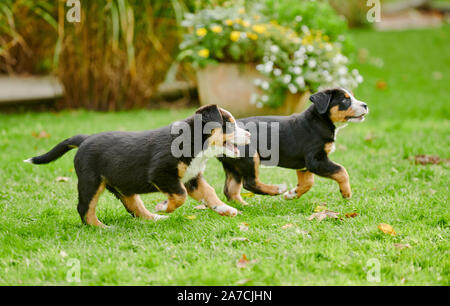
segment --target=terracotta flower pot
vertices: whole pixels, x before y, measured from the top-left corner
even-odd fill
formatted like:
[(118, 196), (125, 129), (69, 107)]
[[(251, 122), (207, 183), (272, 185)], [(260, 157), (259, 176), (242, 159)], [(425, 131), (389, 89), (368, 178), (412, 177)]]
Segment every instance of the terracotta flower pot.
[(261, 90), (254, 85), (254, 79), (267, 79), (256, 70), (255, 65), (247, 64), (226, 64), (222, 63), (215, 65), (209, 65), (203, 69), (197, 71), (197, 77), (200, 101), (201, 105), (216, 104), (231, 112), (235, 117), (240, 118), (252, 116), (267, 115), (289, 115), (302, 112), (310, 96), (309, 92), (294, 94), (288, 93), (282, 106), (277, 108), (267, 107), (257, 108), (255, 104), (250, 104), (252, 93), (262, 94)]

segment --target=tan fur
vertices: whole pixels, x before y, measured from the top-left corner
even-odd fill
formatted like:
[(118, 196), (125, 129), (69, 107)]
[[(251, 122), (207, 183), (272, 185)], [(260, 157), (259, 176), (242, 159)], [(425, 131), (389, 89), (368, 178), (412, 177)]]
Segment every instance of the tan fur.
[(324, 150), (327, 154), (328, 156), (333, 150), (335, 145), (334, 142), (328, 142), (330, 143), (326, 143), (324, 147)]
[(248, 203), (244, 200), (243, 199), (240, 193), (240, 192), (242, 188), (242, 182), (238, 182), (231, 176), (229, 176), (226, 181), (226, 187), (228, 195), (230, 200), (233, 200), (242, 204), (243, 205), (248, 205)]
[[(196, 200), (199, 201), (206, 203), (206, 205), (212, 209), (217, 211), (217, 207), (224, 206), (229, 206), (224, 203), (218, 198), (214, 189), (214, 188), (209, 185), (203, 178), (199, 178), (198, 183), (198, 188), (189, 193), (190, 196)], [(227, 215), (226, 211), (223, 213), (219, 212), (219, 214), (223, 215)]]
[(180, 162), (177, 167), (178, 169), (178, 176), (179, 178), (183, 178), (185, 173), (188, 168), (188, 165), (184, 164), (186, 163)]
[(262, 183), (259, 179), (259, 170), (260, 160), (259, 156), (256, 152), (253, 158), (255, 167), (255, 183), (258, 188), (265, 193), (269, 195), (276, 195), (280, 194), (279, 191), (279, 186), (275, 185), (270, 185)]
[(344, 110), (339, 110), (339, 106), (337, 105), (330, 109), (330, 118), (332, 121), (333, 122), (345, 122), (347, 121), (346, 117), (351, 117), (355, 115), (355, 111), (350, 107), (348, 109)]
[(210, 147), (211, 146), (222, 146), (224, 142), (224, 135), (221, 128), (216, 128), (211, 131), (211, 135), (208, 139)]
[(150, 213), (145, 207), (139, 195), (138, 196), (137, 194), (132, 196), (126, 197), (125, 196), (120, 198), (127, 210), (129, 212), (133, 215), (147, 220), (154, 220), (155, 218), (155, 214)]
[(89, 203), (89, 207), (87, 212), (85, 216), (85, 220), (86, 224), (99, 227), (105, 227), (105, 225), (99, 221), (97, 217), (95, 212), (99, 197), (102, 194), (105, 189), (106, 183), (103, 181), (100, 185), (96, 193)]
[(345, 168), (341, 166), (341, 170), (338, 172), (330, 176), (330, 177), (338, 183), (340, 188), (341, 193), (344, 198), (350, 198), (352, 194), (349, 180), (349, 176)]
[[(166, 212), (169, 213), (173, 212), (174, 211), (179, 207), (183, 205), (186, 199), (186, 193), (182, 194), (169, 194), (168, 197), (168, 202)], [(184, 185), (183, 188), (184, 190)]]
[(298, 184), (298, 186), (296, 190), (297, 196), (297, 197), (301, 197), (302, 195), (310, 190), (314, 183), (314, 174), (308, 171), (303, 171), (297, 170)]

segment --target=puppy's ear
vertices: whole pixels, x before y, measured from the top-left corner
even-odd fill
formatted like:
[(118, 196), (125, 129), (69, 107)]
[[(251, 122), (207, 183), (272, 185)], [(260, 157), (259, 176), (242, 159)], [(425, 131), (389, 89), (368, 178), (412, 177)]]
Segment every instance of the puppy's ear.
[(328, 91), (322, 91), (312, 95), (310, 98), (310, 100), (315, 106), (317, 110), (320, 114), (323, 114), (327, 112), (332, 96), (332, 91), (326, 90)]
[(220, 112), (219, 106), (210, 104), (202, 107), (197, 110), (196, 113), (202, 115), (202, 120), (204, 123), (209, 122), (217, 122), (221, 124), (223, 123), (223, 118)]

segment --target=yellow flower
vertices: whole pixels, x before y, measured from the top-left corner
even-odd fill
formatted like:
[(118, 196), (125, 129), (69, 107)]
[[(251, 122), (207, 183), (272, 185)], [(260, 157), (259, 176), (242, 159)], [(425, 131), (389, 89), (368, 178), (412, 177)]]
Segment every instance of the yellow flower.
[(235, 21), (237, 24), (241, 24), (242, 23), (242, 19), (240, 18), (236, 18)]
[(254, 33), (248, 32), (247, 35), (251, 40), (256, 40), (258, 39), (258, 35)]
[(207, 58), (209, 57), (210, 51), (207, 49), (202, 49), (198, 51), (198, 54), (200, 57)]
[(324, 35), (323, 38), (324, 41), (328, 42), (329, 40), (329, 36), (328, 35)]
[(261, 17), (259, 15), (255, 15), (253, 16), (254, 20), (258, 21), (259, 20), (260, 20)]
[(241, 35), (242, 34), (238, 31), (232, 31), (230, 35), (230, 39), (235, 42), (238, 41)]
[(222, 32), (223, 28), (220, 26), (216, 25), (216, 26), (211, 27), (211, 29), (214, 33), (218, 33)]
[(225, 22), (226, 25), (231, 26), (233, 25), (233, 20), (229, 19), (228, 18)]
[(243, 26), (245, 27), (249, 27), (250, 25), (251, 24), (247, 21), (245, 19), (242, 23)]
[(245, 12), (245, 8), (240, 8), (238, 12), (240, 13), (238, 14), (245, 14), (246, 10)]
[(206, 35), (207, 34), (207, 30), (204, 28), (200, 28), (196, 30), (196, 35), (202, 37)]
[(265, 32), (266, 32), (266, 26), (265, 26), (261, 24), (257, 24), (259, 25), (255, 25), (252, 27), (253, 31), (255, 31), (257, 33), (261, 34)]

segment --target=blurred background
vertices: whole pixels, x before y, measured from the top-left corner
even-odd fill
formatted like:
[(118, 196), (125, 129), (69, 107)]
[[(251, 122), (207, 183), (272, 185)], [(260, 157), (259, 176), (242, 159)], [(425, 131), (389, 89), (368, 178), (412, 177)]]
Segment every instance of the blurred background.
[[(288, 25), (288, 19), (296, 17), (288, 14), (290, 10), (294, 12), (304, 10), (304, 4), (312, 1), (280, 1), (270, 0), (232, 1), (210, 0), (203, 1), (193, 0), (109, 0), (81, 1), (81, 19), (79, 23), (68, 22), (66, 16), (69, 9), (66, 0), (41, 1), (37, 0), (0, 0), (0, 105), (15, 109), (44, 104), (55, 109), (83, 108), (92, 110), (113, 111), (125, 109), (190, 106), (198, 103), (195, 72), (190, 63), (180, 63), (177, 58), (186, 28), (181, 25), (187, 13), (196, 13), (204, 9), (225, 5), (245, 5), (264, 4), (278, 23)], [(332, 13), (322, 7), (318, 12), (311, 12), (311, 17), (303, 16), (303, 21), (314, 25), (316, 29), (335, 33), (346, 33), (349, 28), (363, 28), (378, 31), (438, 27), (449, 22), (450, 2), (442, 0), (381, 0), (381, 22), (370, 23), (367, 18), (369, 8), (366, 0), (338, 0), (318, 1), (333, 9)], [(351, 60), (367, 56), (349, 41), (344, 44), (344, 52)]]

